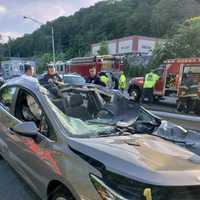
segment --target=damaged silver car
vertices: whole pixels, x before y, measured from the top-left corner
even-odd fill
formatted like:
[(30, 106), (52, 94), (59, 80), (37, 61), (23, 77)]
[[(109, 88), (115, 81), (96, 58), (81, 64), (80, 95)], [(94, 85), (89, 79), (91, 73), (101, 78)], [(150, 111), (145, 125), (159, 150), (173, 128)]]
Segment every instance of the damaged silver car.
[[(53, 100), (54, 102), (58, 101), (59, 103), (56, 104), (64, 113), (71, 117), (78, 118), (82, 120), (86, 121), (90, 123), (96, 123), (115, 126), (116, 124), (119, 128), (121, 125), (123, 129), (127, 129), (133, 134), (148, 134), (155, 135), (175, 143), (181, 146), (183, 146), (196, 153), (200, 155), (200, 135), (196, 131), (188, 130), (182, 127), (168, 121), (160, 119), (160, 118), (154, 115), (139, 104), (135, 102), (127, 96), (124, 95), (118, 91), (111, 90), (106, 88), (94, 85), (74, 86), (67, 86), (59, 88), (51, 85), (49, 89), (50, 92), (54, 91)], [(60, 103), (61, 98), (65, 100)]]
[[(195, 200), (200, 199), (200, 157), (196, 154), (188, 150), (154, 135), (147, 133), (159, 126), (160, 120), (156, 118), (150, 121), (152, 115), (143, 115), (140, 107), (130, 103), (129, 108), (131, 118), (122, 118), (123, 115), (110, 118), (113, 114), (114, 110), (109, 102), (121, 100), (111, 95), (105, 95), (106, 91), (98, 92), (98, 88), (84, 86), (80, 98), (80, 91), (75, 94), (68, 88), (64, 88), (50, 93), (35, 80), (26, 81), (22, 78), (18, 78), (6, 83), (0, 90), (0, 152), (3, 158), (7, 160), (10, 164), (27, 182), (38, 195), (41, 199), (56, 200), (157, 200)], [(87, 99), (86, 89), (90, 92), (95, 93), (98, 97), (92, 96)], [(147, 134), (138, 132), (146, 126)], [(93, 102), (100, 101), (101, 107)], [(120, 103), (121, 109), (125, 109), (124, 105)], [(131, 114), (134, 109), (138, 115)], [(96, 105), (98, 110), (93, 110)], [(91, 99), (91, 105), (87, 100)], [(88, 111), (85, 105), (89, 106)], [(81, 117), (76, 117), (81, 113)]]

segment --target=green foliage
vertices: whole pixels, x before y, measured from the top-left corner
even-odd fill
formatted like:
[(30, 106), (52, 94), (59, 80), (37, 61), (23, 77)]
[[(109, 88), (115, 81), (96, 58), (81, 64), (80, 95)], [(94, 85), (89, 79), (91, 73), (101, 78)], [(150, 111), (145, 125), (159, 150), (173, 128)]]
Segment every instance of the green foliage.
[(183, 22), (188, 18), (190, 18), (194, 16), (199, 15), (200, 11), (200, 3), (195, 0), (166, 0), (160, 0), (154, 7), (153, 9), (151, 21), (151, 25), (153, 33), (153, 35), (157, 36), (161, 36), (166, 34), (167, 32), (169, 35), (173, 35), (174, 31), (176, 28), (176, 26)]
[(60, 60), (61, 61), (65, 60), (65, 54), (61, 52), (62, 53), (60, 53), (56, 55), (56, 59), (57, 61)]
[(182, 25), (179, 25), (175, 32), (175, 33), (172, 38), (167, 38), (163, 45), (160, 45), (155, 49), (153, 63), (152, 61), (151, 65), (156, 67), (157, 66), (167, 59), (175, 58), (179, 57), (183, 58), (192, 57), (199, 57), (200, 55), (200, 17), (195, 17), (185, 21)]
[(106, 41), (102, 41), (104, 42), (101, 42), (100, 48), (98, 52), (98, 55), (107, 55), (108, 53), (108, 43)]
[(144, 76), (147, 72), (149, 69), (148, 69), (143, 66), (139, 65), (129, 66), (131, 65), (126, 65), (124, 70), (126, 75), (128, 76), (126, 77), (131, 77), (131, 78), (135, 77)]
[(37, 69), (38, 70), (37, 73), (44, 73), (42, 72), (46, 71), (47, 67), (46, 69), (48, 62), (49, 64), (52, 60), (52, 54), (48, 53), (46, 53), (42, 55), (39, 59), (39, 65)]

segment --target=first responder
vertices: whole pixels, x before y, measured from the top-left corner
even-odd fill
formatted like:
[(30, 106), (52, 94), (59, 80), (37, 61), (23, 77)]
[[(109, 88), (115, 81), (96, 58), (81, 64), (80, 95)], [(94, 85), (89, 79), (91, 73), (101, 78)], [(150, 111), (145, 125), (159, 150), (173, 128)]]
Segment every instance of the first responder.
[(153, 101), (153, 94), (154, 88), (156, 84), (156, 82), (161, 78), (151, 70), (150, 72), (146, 74), (143, 88), (142, 100), (143, 102), (145, 98), (148, 98), (148, 100), (151, 104)]
[(127, 81), (124, 71), (121, 71), (119, 77), (119, 88), (123, 93), (126, 88), (127, 86)]
[(33, 66), (32, 66), (29, 64), (25, 64), (24, 67), (24, 76), (29, 77), (33, 77), (35, 72), (33, 71), (35, 71)]
[(99, 74), (100, 80), (106, 88), (107, 87), (109, 86), (109, 79), (105, 72), (100, 72)]
[(196, 85), (198, 85), (197, 80), (196, 82), (193, 76), (193, 72), (191, 71), (190, 71), (186, 74), (184, 74), (183, 83), (184, 86), (189, 87)]
[(25, 64), (24, 67), (24, 74), (21, 76), (25, 79), (30, 80), (37, 82), (39, 81), (35, 78), (34, 79), (35, 71), (35, 70), (33, 66), (29, 64)]
[(53, 83), (57, 85), (64, 85), (63, 79), (62, 78), (58, 73), (53, 65), (48, 65), (50, 66), (47, 66), (48, 71), (47, 72), (40, 81), (41, 84), (46, 84)]
[(86, 81), (88, 83), (99, 85), (104, 86), (106, 85), (101, 81), (99, 76), (97, 74), (96, 69), (97, 68), (93, 67), (89, 69), (89, 76)]

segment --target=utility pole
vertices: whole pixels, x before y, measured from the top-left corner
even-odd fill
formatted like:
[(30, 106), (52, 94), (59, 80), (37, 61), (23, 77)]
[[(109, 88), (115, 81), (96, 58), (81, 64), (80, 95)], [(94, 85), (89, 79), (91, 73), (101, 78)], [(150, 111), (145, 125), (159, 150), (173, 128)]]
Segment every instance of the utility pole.
[[(56, 60), (55, 49), (55, 45), (54, 32), (54, 28), (52, 24), (51, 27), (51, 34), (52, 44), (52, 48), (53, 62), (54, 68), (55, 66)], [(31, 17), (24, 16), (23, 18), (26, 19), (28, 19), (34, 22), (35, 23), (40, 24), (38, 25), (43, 25), (45, 24)]]
[(53, 58), (53, 62), (55, 68), (56, 57), (55, 59), (55, 45), (54, 34), (54, 30), (53, 26), (51, 26), (52, 34), (52, 44)]
[(11, 49), (9, 41), (10, 42), (11, 41), (11, 37), (9, 35), (8, 37), (8, 42), (7, 43), (9, 55), (9, 59), (11, 59)]

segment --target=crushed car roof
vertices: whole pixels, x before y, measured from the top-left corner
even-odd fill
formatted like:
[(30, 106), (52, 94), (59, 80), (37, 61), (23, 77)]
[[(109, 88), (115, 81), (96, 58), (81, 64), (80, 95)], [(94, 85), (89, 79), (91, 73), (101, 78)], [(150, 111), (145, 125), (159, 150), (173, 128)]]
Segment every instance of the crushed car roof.
[(11, 79), (3, 85), (3, 87), (8, 86), (17, 85), (22, 86), (33, 91), (37, 91), (38, 90), (40, 85), (37, 79), (32, 77), (27, 77), (29, 76), (22, 75), (22, 76), (15, 78)]

